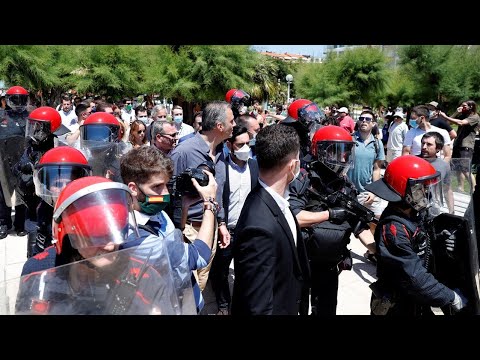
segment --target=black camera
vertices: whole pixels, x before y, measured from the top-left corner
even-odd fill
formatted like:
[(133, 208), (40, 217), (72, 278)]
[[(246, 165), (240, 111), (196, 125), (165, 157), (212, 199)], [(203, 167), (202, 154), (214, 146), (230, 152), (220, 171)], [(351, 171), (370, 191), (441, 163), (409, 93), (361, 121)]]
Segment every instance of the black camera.
[(198, 166), (197, 168), (188, 168), (178, 175), (172, 179), (172, 183), (173, 189), (172, 193), (182, 195), (194, 196), (198, 196), (198, 192), (195, 188), (191, 180), (192, 178), (196, 179), (200, 186), (207, 186), (209, 182), (209, 176), (202, 171), (205, 170), (209, 171), (215, 176), (215, 164), (211, 161), (206, 161)]

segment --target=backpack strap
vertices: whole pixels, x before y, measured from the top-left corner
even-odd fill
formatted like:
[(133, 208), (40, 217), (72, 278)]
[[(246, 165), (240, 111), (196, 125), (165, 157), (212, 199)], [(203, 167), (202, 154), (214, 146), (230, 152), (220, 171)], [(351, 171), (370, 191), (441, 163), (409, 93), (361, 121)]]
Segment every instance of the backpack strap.
[(158, 233), (156, 232), (155, 231), (151, 226), (147, 225), (138, 225), (138, 228), (146, 231), (154, 235), (158, 236)]

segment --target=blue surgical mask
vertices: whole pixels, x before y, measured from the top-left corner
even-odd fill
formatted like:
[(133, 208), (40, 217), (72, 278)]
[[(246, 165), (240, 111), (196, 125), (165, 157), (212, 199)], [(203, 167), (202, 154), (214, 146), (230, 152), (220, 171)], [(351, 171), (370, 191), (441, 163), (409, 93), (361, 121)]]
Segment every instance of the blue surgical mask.
[(138, 117), (138, 120), (142, 121), (145, 125), (146, 124), (148, 120), (148, 117), (146, 116), (142, 116), (144, 117)]
[(174, 122), (177, 124), (181, 124), (183, 121), (183, 116), (174, 116)]
[(410, 119), (409, 121), (409, 125), (413, 128), (415, 129), (418, 128), (419, 125), (418, 124), (416, 119), (414, 120), (415, 119)]

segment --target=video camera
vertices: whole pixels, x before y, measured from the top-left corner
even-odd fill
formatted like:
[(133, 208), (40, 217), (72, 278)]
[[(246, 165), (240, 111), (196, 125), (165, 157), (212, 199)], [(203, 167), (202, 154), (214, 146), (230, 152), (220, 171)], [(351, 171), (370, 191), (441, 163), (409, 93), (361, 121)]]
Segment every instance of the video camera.
[(207, 160), (201, 164), (196, 168), (188, 168), (178, 175), (173, 177), (169, 183), (171, 193), (175, 195), (179, 195), (198, 196), (198, 192), (195, 188), (191, 180), (192, 178), (196, 179), (200, 186), (204, 186), (208, 185), (209, 181), (209, 176), (202, 171), (205, 170), (209, 171), (215, 176), (215, 164), (211, 161)]

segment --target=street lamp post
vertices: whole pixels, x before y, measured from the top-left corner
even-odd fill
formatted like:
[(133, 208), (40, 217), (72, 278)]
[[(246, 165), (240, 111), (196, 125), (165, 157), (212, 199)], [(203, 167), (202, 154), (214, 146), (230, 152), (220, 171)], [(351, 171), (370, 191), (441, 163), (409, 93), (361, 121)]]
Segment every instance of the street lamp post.
[(286, 79), (288, 85), (287, 96), (287, 105), (290, 101), (290, 85), (293, 80), (293, 76), (291, 74), (287, 74)]

